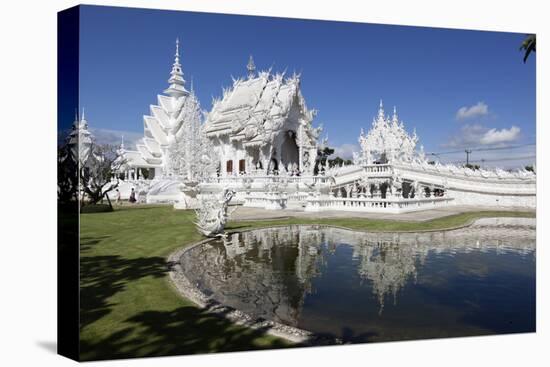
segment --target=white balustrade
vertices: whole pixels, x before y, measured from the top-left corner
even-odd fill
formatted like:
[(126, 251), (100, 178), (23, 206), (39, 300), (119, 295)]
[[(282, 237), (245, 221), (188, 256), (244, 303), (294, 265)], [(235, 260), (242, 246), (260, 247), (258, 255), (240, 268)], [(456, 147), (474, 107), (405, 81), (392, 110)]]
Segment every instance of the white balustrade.
[(250, 207), (263, 208), (269, 210), (278, 210), (285, 209), (287, 206), (288, 197), (286, 193), (259, 193), (255, 194), (246, 195), (244, 201), (244, 207)]
[(348, 198), (322, 197), (320, 198), (311, 198), (307, 200), (305, 211), (320, 211), (335, 210), (344, 211), (367, 212), (376, 212), (399, 213), (407, 212), (411, 211), (424, 210), (436, 207), (445, 206), (452, 202), (453, 198), (443, 197), (438, 197), (411, 199), (407, 199), (403, 198), (399, 199), (393, 198), (386, 199), (376, 198)]

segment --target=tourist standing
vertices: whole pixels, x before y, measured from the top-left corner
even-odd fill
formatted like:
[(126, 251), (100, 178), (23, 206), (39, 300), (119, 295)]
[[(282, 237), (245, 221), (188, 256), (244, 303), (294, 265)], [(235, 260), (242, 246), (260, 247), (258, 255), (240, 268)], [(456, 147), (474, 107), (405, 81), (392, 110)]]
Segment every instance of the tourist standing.
[(120, 189), (116, 189), (116, 199), (115, 203), (118, 205), (122, 204), (121, 203), (121, 194), (119, 190)]
[(131, 190), (131, 192), (129, 198), (129, 202), (131, 203), (135, 203), (136, 201), (135, 191), (133, 187)]

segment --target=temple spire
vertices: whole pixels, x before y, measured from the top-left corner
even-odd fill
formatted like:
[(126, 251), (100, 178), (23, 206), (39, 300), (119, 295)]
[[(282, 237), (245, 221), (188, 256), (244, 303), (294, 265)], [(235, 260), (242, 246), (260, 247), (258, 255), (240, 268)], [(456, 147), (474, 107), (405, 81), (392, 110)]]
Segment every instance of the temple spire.
[(251, 79), (255, 77), (256, 75), (255, 70), (256, 72), (256, 67), (254, 63), (254, 61), (252, 55), (251, 56), (250, 54), (249, 59), (247, 66), (248, 75), (248, 79)]
[(85, 129), (89, 128), (88, 127), (88, 124), (85, 117), (85, 111), (83, 107), (79, 123), (79, 127)]
[(383, 120), (384, 118), (384, 113), (383, 102), (381, 98), (380, 101), (378, 115), (379, 120)]
[(397, 125), (398, 123), (398, 118), (396, 106), (394, 106), (393, 113), (392, 122)]
[(179, 50), (179, 37), (176, 40), (176, 49), (174, 62), (172, 68), (168, 82), (170, 84), (168, 89), (163, 92), (175, 98), (188, 94), (188, 92), (185, 88), (185, 79), (183, 78), (183, 74), (179, 58), (180, 57)]

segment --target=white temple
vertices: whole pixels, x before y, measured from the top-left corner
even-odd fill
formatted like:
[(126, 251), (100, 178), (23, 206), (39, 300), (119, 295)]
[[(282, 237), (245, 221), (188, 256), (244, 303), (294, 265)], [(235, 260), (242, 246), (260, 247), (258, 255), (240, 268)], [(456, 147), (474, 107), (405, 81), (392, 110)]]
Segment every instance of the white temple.
[(120, 155), (128, 162), (119, 176), (125, 181), (121, 187), (122, 197), (133, 187), (137, 187), (147, 202), (171, 202), (178, 208), (193, 208), (200, 204), (200, 196), (218, 195), (229, 189), (235, 192), (232, 204), (280, 210), (288, 208), (310, 211), (336, 210), (397, 213), (457, 204), (493, 207), (521, 207), (534, 208), (536, 204), (536, 175), (524, 169), (513, 172), (496, 169), (472, 169), (458, 165), (428, 162), (415, 132), (408, 133), (395, 108), (391, 117), (385, 115), (382, 102), (368, 132), (361, 131), (359, 138), (360, 151), (355, 153), (353, 165), (330, 168), (323, 167), (317, 172), (320, 127), (313, 128), (314, 110), (309, 110), (301, 92), (299, 75), (286, 76), (265, 71), (257, 73), (251, 56), (247, 66), (247, 76), (233, 81), (233, 86), (223, 90), (222, 98), (214, 100), (212, 110), (205, 115), (205, 122), (201, 123), (203, 114), (194, 92), (186, 89), (179, 57), (179, 42), (176, 42), (176, 53), (167, 88), (158, 98), (158, 104), (150, 106), (150, 115), (144, 117), (144, 134), (135, 151), (126, 150), (121, 144)]
[[(150, 115), (143, 116), (144, 130), (144, 136), (136, 145), (137, 151), (125, 150), (123, 144), (121, 145), (122, 153), (128, 162), (126, 174), (132, 179), (138, 179), (145, 176), (149, 179), (160, 176), (182, 175), (188, 178), (192, 176), (191, 167), (185, 164), (180, 155), (184, 154), (195, 157), (197, 152), (196, 143), (200, 128), (202, 111), (193, 90), (188, 91), (185, 86), (185, 81), (179, 58), (179, 40), (177, 40), (175, 58), (168, 82), (169, 86), (163, 93), (157, 96), (157, 105), (150, 105)], [(185, 143), (185, 152), (179, 151), (181, 142)]]
[(73, 160), (83, 166), (87, 160), (90, 154), (93, 142), (93, 136), (88, 128), (88, 123), (85, 117), (84, 109), (79, 119), (78, 113), (76, 113), (72, 128), (70, 132), (66, 138), (66, 142), (70, 149)]
[(361, 150), (360, 154), (354, 157), (357, 164), (371, 164), (375, 163), (382, 164), (395, 161), (410, 162), (413, 160), (416, 154), (416, 146), (418, 139), (415, 131), (411, 137), (405, 129), (402, 121), (399, 121), (395, 106), (392, 119), (384, 115), (383, 103), (381, 99), (377, 118), (373, 119), (372, 128), (366, 136), (362, 129), (359, 139)]
[(308, 109), (300, 90), (300, 78), (297, 74), (287, 78), (284, 74), (273, 74), (269, 71), (256, 74), (255, 66), (251, 56), (247, 66), (248, 78), (235, 80), (232, 87), (224, 91), (222, 99), (214, 102), (212, 110), (208, 115), (205, 125), (206, 136), (211, 140), (220, 160), (220, 175), (227, 176), (251, 173), (251, 172), (276, 173), (284, 171), (289, 174), (312, 175), (317, 155), (317, 141), (321, 128), (313, 128), (312, 122), (316, 112)]

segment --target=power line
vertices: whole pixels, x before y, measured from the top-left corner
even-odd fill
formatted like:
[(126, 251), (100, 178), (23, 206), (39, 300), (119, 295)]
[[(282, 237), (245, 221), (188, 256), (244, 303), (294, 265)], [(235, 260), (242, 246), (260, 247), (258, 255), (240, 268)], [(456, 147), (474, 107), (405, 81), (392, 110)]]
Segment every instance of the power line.
[[(493, 147), (485, 147), (471, 148), (467, 150), (478, 152), (483, 151), (505, 150), (510, 149), (515, 149), (524, 147), (529, 146), (533, 146), (537, 145), (534, 143), (530, 143), (532, 144), (511, 145), (507, 146)], [(428, 155), (432, 155), (436, 156), (450, 154), (464, 153), (464, 150), (453, 150), (455, 151), (433, 152), (428, 153)]]
[[(476, 162), (484, 163), (489, 162), (511, 161), (516, 160), (532, 159), (536, 158), (536, 155), (529, 155), (531, 156), (513, 157), (509, 157), (492, 159), (488, 159), (470, 160), (469, 163)], [(465, 162), (462, 160), (460, 161), (449, 162), (452, 164), (457, 164)]]

